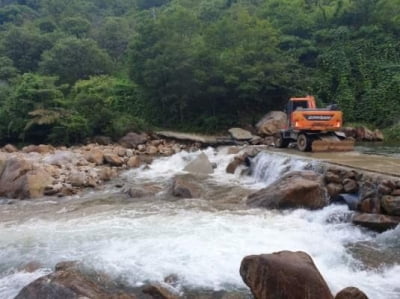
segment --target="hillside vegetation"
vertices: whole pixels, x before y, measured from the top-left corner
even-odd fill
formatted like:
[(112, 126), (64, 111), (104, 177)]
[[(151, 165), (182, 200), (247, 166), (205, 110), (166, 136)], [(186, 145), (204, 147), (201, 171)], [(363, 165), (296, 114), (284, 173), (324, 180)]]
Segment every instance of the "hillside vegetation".
[(346, 121), (368, 123), (381, 128), (392, 128), (393, 136), (399, 136), (400, 106), (400, 0), (113, 0), (24, 0), (14, 1), (0, 0), (0, 141), (5, 142), (37, 142), (74, 143), (95, 135), (120, 136), (128, 130), (143, 129), (153, 126), (212, 132), (231, 126), (254, 122), (263, 114), (272, 109), (281, 110), (289, 97), (310, 94), (316, 95), (321, 105), (337, 103), (344, 112)]

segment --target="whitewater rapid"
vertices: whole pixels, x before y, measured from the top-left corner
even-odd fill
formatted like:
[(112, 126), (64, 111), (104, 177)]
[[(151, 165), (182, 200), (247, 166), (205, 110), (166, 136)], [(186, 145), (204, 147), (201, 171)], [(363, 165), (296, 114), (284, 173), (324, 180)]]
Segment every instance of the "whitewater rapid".
[[(57, 262), (68, 260), (80, 260), (88, 267), (106, 273), (114, 279), (131, 286), (139, 286), (151, 281), (162, 281), (167, 276), (175, 273), (179, 278), (179, 287), (219, 290), (241, 290), (246, 288), (239, 275), (240, 262), (245, 255), (267, 253), (283, 250), (304, 251), (311, 255), (323, 276), (334, 293), (347, 286), (357, 286), (371, 298), (383, 299), (400, 298), (400, 265), (396, 263), (373, 269), (367, 267), (359, 260), (355, 258), (349, 248), (350, 244), (367, 243), (377, 249), (400, 248), (400, 228), (378, 235), (341, 221), (349, 212), (346, 206), (331, 206), (319, 211), (296, 210), (279, 212), (260, 209), (247, 209), (244, 205), (234, 209), (211, 209), (208, 204), (214, 198), (205, 198), (174, 201), (155, 200), (121, 202), (117, 200), (121, 195), (113, 191), (103, 195), (113, 199), (101, 203), (102, 209), (89, 212), (88, 208), (76, 210), (62, 204), (54, 204), (54, 215), (48, 217), (34, 216), (0, 223), (0, 298), (13, 298), (23, 286), (52, 270)], [(216, 185), (258, 189), (270, 183), (287, 171), (314, 167), (310, 162), (272, 154), (262, 154), (253, 160), (252, 175), (247, 177), (240, 176), (241, 168), (234, 174), (225, 174), (225, 167), (233, 157), (225, 149), (218, 151), (209, 148), (205, 152), (211, 161), (217, 165), (214, 173), (207, 180)], [(156, 181), (166, 185), (175, 175), (184, 173), (183, 167), (199, 154), (183, 152), (168, 158), (157, 159), (149, 168), (129, 171), (122, 176), (127, 181), (133, 181), (137, 184)], [(38, 261), (44, 266), (30, 274), (19, 270), (22, 265), (32, 261)]]

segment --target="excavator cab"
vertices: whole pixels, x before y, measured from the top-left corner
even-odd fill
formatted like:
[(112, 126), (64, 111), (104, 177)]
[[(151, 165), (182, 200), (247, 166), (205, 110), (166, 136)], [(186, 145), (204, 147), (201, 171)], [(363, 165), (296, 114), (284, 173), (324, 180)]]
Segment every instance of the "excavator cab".
[(275, 145), (278, 147), (287, 147), (290, 142), (296, 142), (299, 150), (304, 151), (350, 151), (354, 149), (354, 140), (345, 139), (345, 135), (338, 131), (342, 128), (342, 112), (338, 109), (336, 105), (331, 105), (326, 108), (317, 108), (314, 96), (307, 96), (303, 98), (291, 98), (286, 106), (285, 112), (287, 113), (288, 119), (286, 128), (282, 129), (280, 133), (275, 138)]

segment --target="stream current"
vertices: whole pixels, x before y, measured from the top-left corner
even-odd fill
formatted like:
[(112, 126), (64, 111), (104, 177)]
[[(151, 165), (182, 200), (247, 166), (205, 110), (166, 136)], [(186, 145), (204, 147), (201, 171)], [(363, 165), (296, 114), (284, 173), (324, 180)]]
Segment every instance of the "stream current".
[[(245, 255), (269, 253), (283, 250), (304, 251), (309, 253), (334, 294), (346, 286), (357, 286), (373, 299), (400, 299), (400, 227), (382, 234), (376, 234), (355, 226), (347, 221), (349, 213), (347, 207), (333, 205), (318, 211), (299, 210), (287, 211), (270, 211), (263, 209), (248, 209), (244, 203), (245, 197), (252, 192), (268, 185), (290, 170), (312, 169), (317, 166), (308, 161), (275, 154), (262, 153), (252, 160), (251, 176), (240, 175), (243, 169), (238, 169), (235, 174), (226, 174), (225, 168), (234, 155), (229, 155), (226, 149), (206, 149), (205, 152), (211, 162), (217, 165), (214, 173), (200, 181), (205, 191), (202, 198), (179, 200), (171, 198), (168, 191), (174, 176), (185, 174), (183, 168), (200, 154), (182, 152), (171, 157), (156, 159), (148, 169), (134, 169), (122, 174), (117, 183), (136, 187), (147, 186), (160, 191), (156, 195), (137, 199), (128, 198), (113, 182), (101, 190), (93, 191), (83, 195), (62, 199), (44, 199), (0, 204), (0, 298), (12, 298), (26, 285), (37, 278), (51, 272), (57, 262), (76, 259), (89, 268), (99, 271), (128, 286), (136, 287), (152, 281), (163, 281), (166, 276), (173, 274), (179, 276), (178, 288), (221, 290), (246, 290), (239, 273), (240, 262)], [(33, 272), (26, 272), (22, 266), (34, 260), (42, 265)]]

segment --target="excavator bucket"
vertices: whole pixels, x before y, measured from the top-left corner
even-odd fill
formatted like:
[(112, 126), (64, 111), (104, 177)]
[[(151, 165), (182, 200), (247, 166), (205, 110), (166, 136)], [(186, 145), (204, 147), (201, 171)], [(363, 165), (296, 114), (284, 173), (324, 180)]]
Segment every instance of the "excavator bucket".
[(312, 152), (326, 152), (343, 151), (341, 152), (349, 151), (353, 151), (355, 142), (354, 139), (339, 139), (338, 137), (334, 136), (329, 136), (325, 137), (320, 137), (320, 139), (316, 140), (313, 141), (311, 146), (312, 150)]

